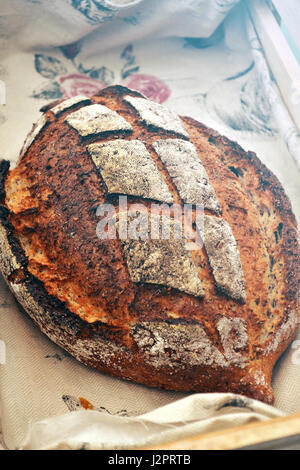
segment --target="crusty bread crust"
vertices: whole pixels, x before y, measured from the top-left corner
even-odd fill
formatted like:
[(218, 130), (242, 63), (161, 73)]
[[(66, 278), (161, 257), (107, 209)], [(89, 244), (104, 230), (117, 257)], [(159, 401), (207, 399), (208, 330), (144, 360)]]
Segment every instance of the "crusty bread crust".
[[(234, 392), (272, 403), (271, 374), (276, 361), (294, 337), (299, 317), (299, 252), (296, 223), (289, 201), (276, 177), (265, 167), (253, 153), (244, 151), (238, 145), (190, 118), (181, 118), (204, 166), (221, 204), (222, 216), (230, 225), (238, 245), (246, 284), (246, 303), (238, 302), (216, 288), (205, 250), (192, 254), (205, 288), (205, 295), (203, 299), (159, 285), (135, 284), (130, 279), (120, 241), (115, 239), (102, 244), (94, 235), (97, 219), (94, 209), (107, 198), (105, 185), (86, 151), (86, 146), (92, 143), (120, 138), (120, 133), (81, 137), (63, 120), (71, 113), (69, 108), (55, 115), (50, 107), (45, 110), (46, 123), (23, 152), (18, 166), (8, 174), (8, 162), (2, 162), (0, 170), (2, 199), (0, 240), (1, 246), (0, 265), (3, 275), (20, 304), (44, 333), (82, 362), (103, 372), (151, 386), (174, 390), (202, 392)], [(130, 137), (125, 130), (122, 139), (140, 139), (145, 143), (176, 202), (182, 203), (166, 169), (151, 147), (158, 138), (183, 138), (175, 133), (169, 133), (141, 122), (129, 104), (122, 100), (125, 95), (142, 97), (137, 93), (122, 87), (109, 87), (90, 99), (92, 103), (106, 105), (125, 118), (134, 129)], [(83, 302), (73, 296), (76, 291), (82, 295)]]

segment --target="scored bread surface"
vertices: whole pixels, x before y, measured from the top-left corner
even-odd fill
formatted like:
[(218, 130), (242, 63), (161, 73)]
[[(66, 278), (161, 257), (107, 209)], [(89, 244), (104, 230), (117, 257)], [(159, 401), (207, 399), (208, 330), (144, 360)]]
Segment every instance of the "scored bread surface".
[[(147, 385), (174, 390), (205, 392), (235, 392), (272, 403), (271, 374), (276, 361), (294, 337), (299, 317), (299, 251), (296, 222), (289, 202), (279, 182), (252, 152), (245, 152), (238, 145), (192, 119), (183, 117), (127, 88), (116, 86), (107, 88), (90, 98), (81, 96), (49, 105), (25, 142), (16, 168), (8, 172), (7, 162), (2, 162), (0, 176), (2, 203), (0, 214), (1, 270), (16, 298), (44, 333), (84, 363), (107, 373)], [(154, 205), (158, 210), (175, 205), (181, 210), (184, 204), (191, 204), (195, 229), (201, 234), (203, 245), (189, 252), (185, 239), (151, 240), (149, 226), (146, 240), (135, 240), (121, 236), (119, 224), (116, 239), (102, 239), (97, 236), (98, 208), (109, 202), (115, 206), (118, 220), (122, 215), (117, 208), (119, 195), (126, 196), (128, 204), (142, 204), (149, 209)], [(204, 206), (204, 223), (197, 228), (195, 204)], [(164, 216), (174, 220), (173, 210)]]

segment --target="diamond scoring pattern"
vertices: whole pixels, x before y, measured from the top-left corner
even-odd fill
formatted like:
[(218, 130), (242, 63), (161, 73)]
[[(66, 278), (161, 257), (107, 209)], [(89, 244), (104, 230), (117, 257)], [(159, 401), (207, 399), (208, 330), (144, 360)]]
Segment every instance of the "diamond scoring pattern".
[(144, 144), (138, 140), (123, 140), (119, 139), (103, 143), (92, 144), (88, 146), (88, 152), (100, 172), (109, 193), (133, 195), (168, 203), (173, 203), (173, 197), (168, 188), (154, 162)]
[[(133, 195), (168, 203), (173, 203), (173, 197), (169, 190), (145, 145), (137, 140), (124, 140), (121, 139), (92, 144), (87, 147), (88, 153), (99, 170), (110, 193)], [(161, 267), (162, 260), (166, 260), (167, 247), (166, 240), (157, 240), (153, 243), (148, 241), (134, 241), (135, 244), (127, 240), (122, 243), (132, 282), (157, 282), (197, 296), (203, 295), (203, 289), (195, 267), (189, 253), (176, 243), (169, 245), (169, 256), (173, 257), (169, 271), (164, 261), (165, 274), (161, 276), (155, 269), (155, 259)], [(200, 204), (220, 215), (221, 210), (219, 202), (193, 144), (185, 140), (175, 139), (161, 139), (153, 143), (153, 147), (165, 166), (183, 201), (189, 204)], [(205, 216), (203, 239), (217, 289), (240, 303), (245, 301), (245, 282), (238, 248), (230, 227), (223, 218), (212, 216)], [(119, 114), (102, 105), (95, 104), (81, 108), (68, 116), (65, 120), (83, 137), (100, 134), (109, 131), (132, 130), (132, 126)], [(146, 99), (129, 96), (122, 98), (132, 106), (145, 124), (188, 138), (190, 137), (178, 115), (163, 106)], [(186, 266), (180, 274), (177, 268), (181, 262)], [(176, 265), (177, 281), (172, 274)], [(218, 250), (218, 244), (222, 240), (222, 248)], [(196, 277), (200, 284), (196, 283)], [(138, 256), (142, 253), (143, 257)]]

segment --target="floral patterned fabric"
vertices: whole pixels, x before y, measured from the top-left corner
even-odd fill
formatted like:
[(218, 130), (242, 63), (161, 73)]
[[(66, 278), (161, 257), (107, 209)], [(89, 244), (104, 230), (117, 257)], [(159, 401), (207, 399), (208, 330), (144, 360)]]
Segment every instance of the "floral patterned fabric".
[[(299, 133), (280, 99), (276, 85), (266, 64), (263, 52), (243, 5), (236, 0), (1, 0), (0, 23), (0, 154), (14, 165), (27, 133), (39, 116), (39, 109), (49, 101), (83, 94), (91, 95), (108, 85), (120, 83), (137, 90), (158, 103), (163, 103), (180, 114), (194, 117), (238, 142), (248, 150), (256, 151), (260, 157), (280, 179), (292, 201), (296, 215), (300, 220), (299, 155)], [(5, 344), (6, 360), (0, 363), (1, 430), (7, 448), (117, 448), (150, 445), (168, 440), (300, 411), (300, 386), (297, 351), (299, 342), (295, 341), (277, 365), (274, 375), (275, 407), (269, 407), (257, 402), (228, 394), (186, 395), (155, 390), (102, 375), (81, 365), (42, 335), (18, 309), (3, 280), (0, 280), (0, 346)], [(120, 438), (120, 428), (125, 431)]]

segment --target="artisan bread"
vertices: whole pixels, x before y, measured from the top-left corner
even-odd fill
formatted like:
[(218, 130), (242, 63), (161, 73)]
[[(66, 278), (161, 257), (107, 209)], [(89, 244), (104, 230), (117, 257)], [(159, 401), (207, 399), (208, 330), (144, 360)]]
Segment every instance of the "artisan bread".
[[(10, 171), (8, 162), (2, 160), (0, 168), (1, 203), (0, 216), (1, 271), (20, 305), (47, 336), (83, 363), (102, 372), (150, 386), (188, 392), (234, 392), (270, 403), (274, 402), (271, 380), (273, 366), (295, 335), (299, 316), (299, 252), (296, 223), (289, 201), (277, 179), (252, 152), (246, 152), (237, 144), (190, 118), (182, 117), (136, 92), (121, 86), (112, 86), (92, 97), (80, 96), (53, 103), (43, 108), (41, 118), (28, 135), (15, 168)], [(151, 236), (153, 227), (160, 230), (166, 221), (169, 228), (168, 236)]]

